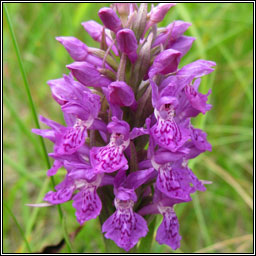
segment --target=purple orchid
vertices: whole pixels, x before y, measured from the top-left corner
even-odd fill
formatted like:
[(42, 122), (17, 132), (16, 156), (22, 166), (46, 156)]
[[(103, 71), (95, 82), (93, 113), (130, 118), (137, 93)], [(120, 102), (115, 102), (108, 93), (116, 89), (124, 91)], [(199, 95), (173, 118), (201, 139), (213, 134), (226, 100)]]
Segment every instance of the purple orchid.
[(103, 147), (93, 147), (90, 152), (91, 163), (94, 168), (97, 172), (104, 172), (109, 173), (114, 172), (120, 169), (128, 170), (128, 162), (124, 155), (124, 150), (130, 145), (130, 140), (147, 133), (143, 128), (141, 129), (135, 128), (130, 132), (130, 128), (128, 123), (124, 121), (119, 120), (114, 116), (112, 120), (107, 127), (109, 132), (111, 135), (109, 144)]
[(133, 211), (133, 207), (135, 202), (137, 201), (137, 197), (135, 191), (141, 185), (154, 177), (153, 170), (152, 168), (147, 170), (135, 172), (130, 174), (126, 179), (125, 171), (119, 171), (115, 178), (114, 183), (115, 205), (116, 209), (115, 213), (108, 218), (105, 222), (102, 227), (102, 232), (106, 232), (105, 237), (114, 240), (117, 245), (122, 248), (128, 251), (137, 244), (138, 240), (142, 237), (146, 236), (148, 229), (146, 220), (141, 216)]
[(174, 250), (180, 247), (180, 243), (181, 237), (179, 233), (179, 223), (176, 215), (174, 209), (174, 205), (177, 204), (191, 201), (191, 198), (189, 197), (185, 200), (177, 199), (166, 197), (166, 195), (162, 193), (156, 188), (154, 195), (153, 203), (144, 207), (140, 211), (139, 209), (139, 214), (143, 215), (154, 214), (158, 214), (160, 213), (163, 217), (162, 223), (160, 225), (157, 231), (156, 237), (156, 241), (160, 244), (165, 244), (169, 246)]
[(59, 36), (55, 38), (61, 43), (75, 62), (66, 66), (71, 73), (60, 78), (48, 81), (52, 96), (62, 110), (66, 126), (43, 117), (39, 119), (51, 129), (32, 129), (34, 133), (46, 138), (54, 143), (53, 152), (48, 155), (55, 160), (47, 173), (48, 176), (56, 175), (59, 168), (64, 167), (67, 171), (63, 181), (56, 186), (54, 191), (49, 191), (44, 198), (45, 203), (30, 206), (50, 206), (67, 202), (72, 200), (77, 220), (81, 225), (99, 216), (102, 223), (102, 231), (107, 239), (111, 239), (121, 248), (128, 251), (135, 247), (141, 238), (147, 235), (151, 218), (143, 215), (160, 214), (164, 217), (156, 233), (156, 241), (169, 246), (174, 250), (180, 247), (181, 238), (178, 220), (174, 210), (174, 205), (191, 201), (191, 194), (197, 191), (206, 191), (205, 184), (211, 183), (199, 179), (189, 167), (189, 161), (204, 152), (213, 150), (207, 139), (207, 133), (193, 126), (191, 119), (201, 114), (206, 114), (213, 106), (207, 102), (211, 91), (206, 94), (200, 93), (200, 83), (204, 76), (210, 74), (214, 69), (215, 63), (207, 60), (197, 60), (180, 68), (180, 61), (190, 49), (196, 38), (183, 35), (192, 24), (184, 21), (174, 21), (165, 28), (158, 28), (157, 24), (163, 20), (169, 9), (176, 5), (172, 3), (159, 4), (148, 13), (148, 7), (146, 3), (138, 5), (134, 3), (114, 3), (108, 8), (101, 8), (98, 13), (103, 25), (93, 21), (82, 22), (82, 26), (95, 41), (100, 43), (100, 49), (88, 46), (75, 37)]
[[(102, 206), (101, 200), (97, 194), (97, 188), (101, 185), (103, 178), (103, 174), (99, 174), (95, 175), (92, 169), (88, 164), (81, 162), (71, 162), (67, 163), (64, 163), (64, 165), (67, 170), (70, 169), (63, 182), (62, 182), (55, 187), (56, 192), (52, 191), (48, 192), (43, 199), (53, 205), (63, 203), (70, 200), (73, 200), (73, 206), (76, 210), (77, 221), (82, 225), (84, 222), (97, 217), (100, 213)], [(79, 193), (74, 194), (77, 189)]]

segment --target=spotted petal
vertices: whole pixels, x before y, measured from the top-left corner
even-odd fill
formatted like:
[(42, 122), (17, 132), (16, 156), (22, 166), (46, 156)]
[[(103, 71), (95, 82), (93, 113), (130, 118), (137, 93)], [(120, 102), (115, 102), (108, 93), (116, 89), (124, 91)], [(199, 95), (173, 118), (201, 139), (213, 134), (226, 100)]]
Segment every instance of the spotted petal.
[(75, 185), (72, 179), (68, 178), (66, 178), (66, 179), (55, 187), (56, 191), (50, 191), (45, 195), (44, 200), (52, 204), (58, 204), (63, 203), (71, 199), (73, 193), (75, 189)]
[(56, 136), (56, 142), (54, 147), (55, 151), (56, 154), (61, 155), (69, 155), (75, 152), (84, 144), (86, 139), (88, 135), (87, 134), (86, 126), (78, 126), (76, 127), (64, 128), (61, 133)]
[(186, 129), (178, 126), (177, 123), (173, 120), (164, 120), (160, 118), (159, 118), (157, 122), (151, 129), (152, 134), (155, 140), (160, 146), (173, 152), (177, 151), (190, 137), (189, 135), (189, 131)]
[(108, 145), (104, 147), (94, 147), (92, 148), (90, 153), (91, 165), (99, 172), (106, 172), (108, 173), (116, 171), (121, 168), (127, 165), (127, 160), (124, 156), (123, 152), (122, 147)]
[(102, 232), (106, 232), (105, 237), (112, 240), (120, 247), (127, 251), (128, 251), (137, 244), (138, 240), (142, 237), (146, 236), (147, 232), (148, 232), (147, 223), (143, 217), (136, 213), (135, 214), (131, 208), (130, 209), (126, 209), (122, 211), (118, 210), (106, 220), (102, 227)]
[(101, 200), (97, 194), (96, 190), (96, 186), (91, 186), (93, 187), (87, 187), (83, 188), (80, 192), (75, 195), (73, 199), (74, 201), (72, 205), (76, 210), (76, 214), (77, 220), (81, 225), (86, 221), (96, 218), (100, 213), (102, 206)]
[(163, 220), (157, 231), (156, 240), (159, 244), (165, 244), (169, 246), (174, 250), (175, 250), (180, 247), (180, 243), (181, 237), (179, 234), (179, 225), (177, 217), (174, 211), (171, 207), (166, 207), (167, 209), (162, 213), (163, 215)]
[(156, 183), (158, 189), (167, 196), (171, 198), (175, 198), (183, 200), (188, 200), (191, 192), (192, 194), (195, 190), (194, 188), (190, 186), (190, 177), (187, 172), (183, 169), (179, 169), (171, 168), (170, 164), (166, 164), (159, 167), (158, 171), (158, 175)]

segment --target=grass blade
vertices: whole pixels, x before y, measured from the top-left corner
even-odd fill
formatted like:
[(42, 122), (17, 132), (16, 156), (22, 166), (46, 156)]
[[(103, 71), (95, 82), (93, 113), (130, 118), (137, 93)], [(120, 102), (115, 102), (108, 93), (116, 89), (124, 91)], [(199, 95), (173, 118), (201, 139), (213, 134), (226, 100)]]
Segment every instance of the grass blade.
[(33, 136), (33, 134), (27, 128), (24, 124), (24, 123), (21, 119), (17, 113), (14, 109), (9, 99), (4, 94), (3, 101), (5, 106), (6, 106), (10, 113), (12, 117), (15, 121), (20, 130), (33, 144), (36, 151), (43, 157), (42, 151), (38, 148), (38, 143)]
[(253, 243), (253, 236), (252, 234), (248, 234), (243, 236), (233, 238), (231, 239), (225, 240), (214, 244), (208, 247), (204, 248), (201, 249), (193, 253), (208, 253), (214, 250), (217, 250), (224, 249), (226, 246), (234, 244), (241, 244), (241, 242), (251, 240)]
[(15, 216), (6, 204), (5, 203), (3, 204), (6, 209), (13, 219), (20, 232), (25, 244), (26, 244), (27, 249), (29, 253), (32, 253), (32, 251), (29, 244), (23, 231)]
[[(253, 106), (253, 95), (252, 90), (253, 92), (253, 87), (252, 83), (248, 83), (245, 78), (238, 65), (237, 64), (236, 60), (235, 60), (230, 52), (225, 46), (221, 45), (218, 44), (217, 46), (219, 49), (222, 55), (227, 62), (234, 75), (237, 79), (243, 88), (245, 94), (251, 106)], [(213, 40), (214, 42), (214, 39)]]
[(10, 158), (7, 154), (3, 153), (3, 157), (4, 163), (5, 163), (10, 166), (20, 175), (26, 178), (27, 178), (27, 180), (31, 181), (35, 186), (39, 187), (41, 186), (41, 182), (36, 178), (33, 176), (29, 175), (26, 169), (26, 168), (19, 164), (14, 161)]
[[(41, 129), (38, 121), (36, 109), (31, 95), (29, 87), (27, 78), (23, 64), (17, 41), (15, 35), (9, 14), (7, 8), (7, 4), (4, 4), (3, 6), (8, 25), (11, 35), (12, 40), (15, 50), (19, 65), (25, 88), (29, 103), (35, 123), (37, 129)], [(40, 136), (40, 140), (43, 151), (46, 164), (47, 168), (50, 168), (50, 163), (43, 138), (41, 137)], [(73, 251), (72, 250), (70, 246), (70, 242), (68, 236), (65, 232), (65, 228), (63, 228), (64, 235), (69, 252)], [(61, 224), (64, 225), (63, 220), (63, 215), (62, 210), (60, 205), (57, 205), (58, 210), (60, 218)], [(55, 187), (55, 183), (53, 177), (51, 177), (51, 182), (53, 187)]]
[(237, 192), (242, 198), (249, 207), (253, 210), (253, 200), (241, 186), (230, 174), (221, 167), (214, 162), (210, 159), (208, 157), (204, 157), (204, 161), (205, 163), (209, 168), (211, 170), (225, 181), (237, 191)]
[[(13, 44), (15, 50), (19, 65), (20, 70), (23, 80), (25, 88), (29, 103), (30, 108), (32, 113), (36, 128), (39, 129), (40, 129), (40, 127), (36, 110), (30, 91), (27, 78), (23, 64), (21, 57), (20, 51), (19, 50), (18, 45), (14, 32), (13, 28), (8, 12), (6, 4), (3, 5), (3, 6), (8, 25), (10, 31)], [(43, 150), (44, 156), (46, 162), (47, 168), (50, 168), (50, 164), (46, 149), (45, 144), (42, 137), (40, 137), (40, 142)]]

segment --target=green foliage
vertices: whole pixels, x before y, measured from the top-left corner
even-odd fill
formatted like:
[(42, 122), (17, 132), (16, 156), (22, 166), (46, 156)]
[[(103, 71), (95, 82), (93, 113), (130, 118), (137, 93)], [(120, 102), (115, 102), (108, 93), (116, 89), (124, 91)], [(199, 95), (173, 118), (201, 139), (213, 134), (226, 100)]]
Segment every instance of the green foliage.
[[(252, 252), (253, 213), (251, 208), (253, 189), (252, 145), (253, 137), (253, 115), (252, 111), (253, 95), (253, 3), (180, 3), (170, 12), (162, 24), (164, 26), (175, 20), (181, 19), (194, 23), (185, 34), (198, 37), (192, 48), (182, 61), (181, 66), (197, 59), (202, 58), (217, 62), (216, 71), (202, 81), (201, 91), (205, 93), (212, 87), (211, 103), (214, 108), (205, 116), (201, 115), (195, 121), (195, 127), (203, 127), (208, 133), (208, 139), (213, 145), (213, 151), (200, 156), (197, 161), (192, 163), (194, 172), (200, 179), (213, 181), (206, 192), (195, 194), (193, 202), (176, 206), (175, 210), (180, 221), (180, 232), (182, 236), (181, 248), (175, 252), (218, 252), (225, 253)], [(8, 209), (4, 207), (3, 246), (5, 253), (20, 252), (28, 252), (29, 248), (34, 252), (40, 252), (45, 246), (57, 244), (78, 228), (71, 202), (63, 204), (62, 209), (63, 216), (58, 213), (57, 207), (41, 208), (29, 208), (24, 204), (40, 202), (47, 191), (51, 189), (50, 182), (46, 177), (45, 160), (40, 140), (36, 135), (30, 134), (30, 130), (35, 127), (34, 118), (35, 114), (23, 83), (24, 73), (28, 74), (26, 81), (35, 108), (40, 114), (63, 123), (59, 106), (52, 99), (46, 81), (58, 78), (68, 72), (65, 66), (73, 61), (61, 45), (55, 40), (56, 36), (75, 36), (90, 46), (96, 45), (79, 23), (92, 19), (99, 21), (96, 13), (105, 4), (93, 3), (8, 3), (7, 6), (23, 64), (23, 71), (18, 61), (6, 17), (3, 20), (4, 35), (3, 39), (4, 91), (4, 122), (3, 126), (4, 142), (4, 202)], [(73, 252), (104, 252), (105, 248), (98, 220), (92, 220), (84, 225), (79, 234), (70, 241)], [(174, 252), (169, 247), (161, 245), (153, 240), (151, 253), (167, 253)], [(153, 238), (161, 221), (161, 216), (156, 217)], [(65, 173), (62, 169), (56, 177), (56, 185)], [(46, 141), (47, 152), (52, 152), (52, 145)], [(66, 244), (59, 252), (70, 252)], [(146, 248), (139, 247), (141, 251), (148, 252)], [(151, 244), (147, 240), (144, 244)]]

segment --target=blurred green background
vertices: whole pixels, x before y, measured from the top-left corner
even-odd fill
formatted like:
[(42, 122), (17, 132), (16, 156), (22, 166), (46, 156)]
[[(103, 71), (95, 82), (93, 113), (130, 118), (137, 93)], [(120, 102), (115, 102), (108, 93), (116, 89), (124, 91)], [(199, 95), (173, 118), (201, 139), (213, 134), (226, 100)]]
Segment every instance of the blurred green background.
[[(183, 237), (180, 250), (173, 251), (167, 246), (153, 242), (151, 250), (144, 248), (144, 252), (160, 253), (203, 252), (221, 252), (225, 253), (252, 252), (253, 248), (252, 234), (253, 230), (253, 151), (253, 22), (253, 3), (182, 3), (172, 8), (161, 25), (165, 26), (174, 20), (183, 20), (194, 23), (185, 34), (195, 36), (197, 39), (189, 53), (184, 58), (180, 66), (198, 59), (214, 60), (217, 64), (216, 71), (207, 77), (203, 78), (201, 92), (205, 93), (212, 87), (211, 103), (214, 108), (205, 116), (200, 116), (194, 122), (196, 126), (205, 129), (208, 133), (208, 140), (213, 144), (213, 151), (205, 153), (192, 163), (194, 172), (200, 179), (213, 181), (206, 192), (197, 192), (193, 197), (193, 202), (177, 205), (175, 209), (180, 222), (180, 232)], [(38, 137), (30, 132), (35, 125), (22, 78), (6, 17), (4, 14), (3, 25), (3, 53), (4, 77), (3, 92), (4, 108), (3, 141), (4, 151), (3, 155), (4, 167), (3, 249), (5, 253), (18, 252), (27, 252), (22, 233), (26, 236), (32, 252), (41, 252), (45, 246), (58, 244), (64, 238), (57, 207), (43, 208), (30, 208), (24, 204), (41, 202), (44, 194), (52, 188), (49, 180), (46, 176), (47, 169)], [(65, 66), (73, 61), (65, 50), (55, 39), (56, 36), (75, 36), (90, 46), (97, 46), (81, 26), (81, 22), (93, 19), (100, 22), (96, 12), (105, 4), (94, 3), (90, 4), (82, 3), (11, 3), (6, 4), (20, 50), (30, 89), (37, 113), (59, 122), (63, 122), (60, 109), (53, 99), (46, 81), (61, 77), (63, 73), (69, 73)], [(86, 223), (79, 233), (71, 241), (73, 252), (106, 252), (98, 219)], [(62, 207), (67, 234), (74, 232), (78, 227), (71, 202), (66, 202)], [(56, 184), (66, 171), (62, 170), (56, 175)], [(47, 151), (52, 153), (52, 144), (46, 141)], [(68, 252), (68, 248), (64, 245), (58, 252)], [(157, 216), (157, 226), (161, 221), (161, 216)]]

